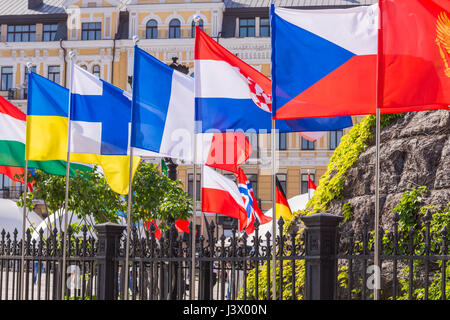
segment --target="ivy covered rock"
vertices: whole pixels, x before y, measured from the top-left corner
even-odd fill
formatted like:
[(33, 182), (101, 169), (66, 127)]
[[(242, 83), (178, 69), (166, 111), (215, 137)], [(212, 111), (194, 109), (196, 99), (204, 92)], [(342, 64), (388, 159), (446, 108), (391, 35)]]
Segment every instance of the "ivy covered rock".
[[(423, 204), (435, 206), (437, 210), (443, 210), (450, 201), (450, 112), (442, 110), (435, 111), (408, 113), (395, 118), (381, 130), (380, 159), (380, 186), (381, 224), (384, 229), (391, 229), (393, 210), (399, 203), (404, 192), (424, 185), (428, 191), (421, 200)], [(367, 142), (367, 146), (354, 164), (343, 177), (341, 194), (328, 204), (326, 210), (330, 213), (340, 215), (345, 211), (347, 203), (352, 206), (352, 224), (355, 231), (359, 229), (361, 218), (365, 212), (372, 224), (375, 211), (375, 139), (371, 138)]]

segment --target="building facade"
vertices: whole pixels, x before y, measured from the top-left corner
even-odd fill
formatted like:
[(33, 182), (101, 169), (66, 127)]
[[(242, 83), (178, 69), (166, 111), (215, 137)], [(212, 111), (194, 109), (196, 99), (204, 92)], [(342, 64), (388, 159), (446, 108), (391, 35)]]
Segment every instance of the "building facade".
[[(0, 2), (0, 93), (25, 112), (27, 87), (26, 65), (31, 61), (34, 71), (66, 87), (70, 76), (68, 52), (75, 51), (74, 62), (99, 77), (127, 91), (131, 91), (131, 78), (133, 70), (133, 36), (138, 35), (140, 39), (139, 46), (168, 65), (175, 57), (193, 73), (194, 55), (195, 17), (200, 17), (199, 26), (223, 46), (270, 78), (270, 45), (269, 0), (62, 0), (17, 0)], [(288, 198), (307, 192), (307, 176), (309, 172), (317, 185), (321, 175), (325, 172), (328, 161), (346, 130), (328, 132), (315, 142), (304, 139), (297, 133), (278, 135), (279, 179), (284, 187)], [(251, 159), (242, 167), (253, 184), (258, 199), (263, 210), (271, 208), (270, 138), (266, 135), (249, 135), (254, 151)], [(346, 0), (283, 0), (274, 2), (281, 6), (308, 9), (343, 8), (359, 5), (368, 5), (378, 2), (373, 0), (350, 1)], [(178, 165), (178, 177), (191, 194), (194, 181), (192, 166)], [(0, 189), (8, 189), (13, 185), (5, 176), (0, 181)], [(197, 185), (201, 185), (198, 176)]]

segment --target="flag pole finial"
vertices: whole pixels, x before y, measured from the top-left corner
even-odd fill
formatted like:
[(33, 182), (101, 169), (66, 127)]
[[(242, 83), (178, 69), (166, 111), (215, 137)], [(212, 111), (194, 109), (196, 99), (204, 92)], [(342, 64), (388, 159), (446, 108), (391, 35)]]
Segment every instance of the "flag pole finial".
[(75, 51), (70, 51), (69, 54), (69, 58), (72, 59), (76, 56), (76, 55)]
[(136, 45), (140, 40), (140, 38), (136, 35), (135, 34), (132, 38), (134, 44)]
[(201, 19), (202, 18), (198, 15), (194, 17), (194, 21), (196, 26), (198, 26)]
[(29, 61), (26, 65), (26, 69), (27, 67), (28, 71), (31, 71), (31, 69), (33, 66), (34, 65), (30, 62)]

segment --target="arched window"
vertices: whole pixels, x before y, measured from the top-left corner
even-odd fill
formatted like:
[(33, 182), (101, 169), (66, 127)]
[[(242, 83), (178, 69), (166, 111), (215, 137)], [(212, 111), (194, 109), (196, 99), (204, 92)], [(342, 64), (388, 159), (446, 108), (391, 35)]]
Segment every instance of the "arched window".
[(176, 19), (172, 19), (169, 24), (169, 38), (180, 38), (181, 32), (180, 27), (181, 25), (180, 20)]
[(99, 65), (94, 65), (92, 69), (92, 74), (99, 78), (100, 78), (100, 73), (101, 73), (100, 69), (101, 70)]
[[(195, 38), (195, 22), (194, 20), (192, 21), (191, 34), (192, 38)], [(204, 23), (202, 19), (200, 19), (198, 24), (201, 29), (204, 30)]]
[(80, 67), (85, 70), (87, 70), (87, 66), (85, 65), (81, 65)]
[(148, 21), (146, 25), (146, 38), (149, 39), (154, 39), (158, 38), (158, 24), (156, 20), (152, 19)]

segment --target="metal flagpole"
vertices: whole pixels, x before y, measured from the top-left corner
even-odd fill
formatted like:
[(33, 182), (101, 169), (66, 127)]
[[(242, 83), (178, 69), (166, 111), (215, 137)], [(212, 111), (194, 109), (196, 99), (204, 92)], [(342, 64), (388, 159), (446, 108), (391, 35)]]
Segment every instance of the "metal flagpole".
[(379, 269), (379, 231), (378, 233), (379, 227), (380, 205), (379, 189), (380, 179), (380, 110), (378, 107), (376, 110), (376, 156), (375, 179), (375, 223), (374, 230), (375, 234), (374, 247), (374, 264), (376, 268), (375, 271), (374, 300), (379, 300), (379, 292), (378, 287), (379, 281), (378, 276), (382, 275), (378, 273)]
[(195, 297), (195, 255), (196, 243), (195, 239), (196, 233), (196, 218), (197, 206), (196, 195), (197, 191), (196, 184), (197, 168), (196, 164), (197, 158), (196, 154), (197, 152), (197, 146), (196, 135), (194, 131), (194, 154), (193, 177), (193, 212), (192, 223), (191, 246), (191, 255), (192, 253), (191, 262), (191, 282), (189, 287), (190, 293), (190, 298), (192, 301)]
[(71, 98), (73, 82), (73, 75), (74, 71), (73, 64), (73, 59), (75, 55), (74, 51), (69, 52), (70, 64), (70, 75), (69, 92), (68, 115), (68, 137), (66, 172), (65, 200), (65, 212), (64, 221), (63, 244), (63, 261), (61, 279), (62, 280), (61, 287), (61, 299), (64, 300), (65, 298), (66, 284), (65, 280), (66, 268), (66, 247), (67, 237), (68, 215), (68, 198), (69, 194), (70, 166), (70, 150), (71, 122), (71, 114), (72, 100)]
[(382, 43), (381, 39), (382, 35), (381, 29), (382, 21), (381, 6), (383, 1), (380, 1), (379, 6), (380, 6), (379, 11), (380, 11), (378, 25), (377, 52), (377, 57), (376, 66), (377, 70), (376, 75), (376, 154), (375, 177), (375, 209), (374, 234), (375, 232), (374, 241), (374, 261), (375, 269), (374, 295), (374, 300), (379, 300), (379, 289), (378, 287), (380, 283), (381, 271), (379, 267), (379, 234), (380, 202), (380, 195), (379, 191), (380, 179), (380, 129), (381, 131), (380, 122), (380, 113), (379, 102), (380, 90), (379, 81), (380, 56)]
[(275, 146), (276, 142), (275, 123), (275, 120), (272, 119), (271, 142), (272, 169), (272, 223), (273, 221), (272, 228), (272, 239), (273, 243), (272, 252), (272, 299), (276, 301), (276, 162), (276, 156), (275, 154), (276, 150)]
[[(196, 199), (197, 189), (196, 182), (197, 170), (196, 165), (197, 167), (197, 140), (195, 119), (194, 117), (194, 134), (193, 132), (194, 139), (194, 143), (193, 150), (194, 154), (193, 157), (194, 161), (193, 170), (193, 211), (192, 224), (191, 247), (191, 251), (192, 255), (191, 260), (191, 270), (192, 268), (191, 277), (191, 282), (189, 287), (190, 293), (190, 298), (191, 300), (195, 299), (195, 269), (196, 261), (195, 263), (196, 240), (196, 223), (197, 203)], [(201, 18), (198, 16), (194, 17), (195, 26), (197, 27)], [(194, 93), (195, 89), (196, 81), (194, 81)], [(200, 183), (201, 183), (202, 178), (201, 176)], [(203, 135), (200, 136), (203, 137)]]
[[(128, 140), (130, 147), (130, 156), (129, 179), (128, 204), (127, 213), (127, 228), (125, 256), (125, 265), (124, 263), (125, 270), (124, 289), (123, 287), (124, 293), (124, 300), (128, 300), (128, 293), (129, 271), (129, 258), (131, 227), (132, 202), (132, 183), (133, 177), (132, 173), (133, 169), (133, 158), (134, 154), (133, 149), (131, 146), (131, 135)], [(133, 91), (132, 99), (131, 116), (131, 122), (133, 121), (132, 117), (135, 101), (135, 96)], [(133, 38), (134, 48), (134, 52), (136, 46), (139, 41), (139, 37), (135, 35)], [(132, 88), (136, 87), (135, 86), (135, 82), (134, 80), (135, 74), (133, 70), (133, 77)]]
[[(24, 181), (25, 189), (23, 197), (24, 197), (23, 208), (23, 214), (22, 237), (22, 242), (21, 273), (21, 281), (20, 292), (19, 296), (22, 301), (24, 298), (25, 284), (24, 285), (25, 273), (25, 240), (26, 226), (27, 212), (26, 203), (28, 188), (27, 183), (28, 185), (28, 161), (29, 160), (25, 159), (24, 176)], [(32, 66), (32, 62), (28, 62), (26, 66), (28, 75), (30, 74)], [(29, 87), (29, 80), (28, 82), (28, 89)]]

